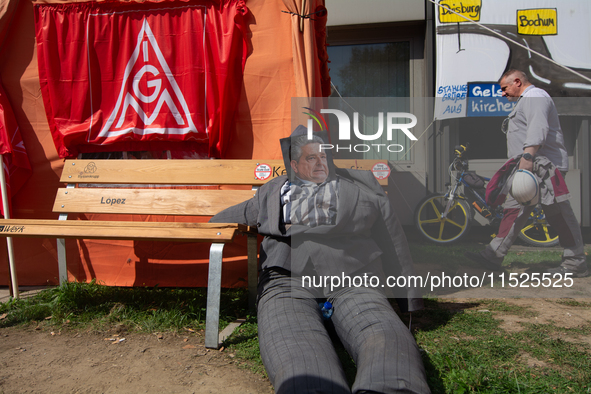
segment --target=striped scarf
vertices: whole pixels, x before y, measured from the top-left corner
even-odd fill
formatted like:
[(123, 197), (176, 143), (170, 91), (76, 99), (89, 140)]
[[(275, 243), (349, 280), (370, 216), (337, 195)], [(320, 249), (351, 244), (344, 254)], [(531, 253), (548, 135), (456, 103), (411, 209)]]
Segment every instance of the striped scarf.
[(281, 202), (283, 210), (284, 224), (298, 224), (313, 227), (321, 225), (334, 225), (336, 221), (337, 207), (338, 203), (337, 184), (337, 179), (327, 180), (319, 185), (297, 179), (292, 182), (287, 181), (282, 187), (281, 192)]

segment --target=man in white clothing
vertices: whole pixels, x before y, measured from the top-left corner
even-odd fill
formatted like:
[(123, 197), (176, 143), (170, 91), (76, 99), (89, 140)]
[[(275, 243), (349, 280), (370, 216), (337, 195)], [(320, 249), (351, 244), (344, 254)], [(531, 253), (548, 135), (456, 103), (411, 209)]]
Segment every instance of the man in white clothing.
[[(556, 108), (552, 99), (543, 89), (537, 88), (530, 83), (526, 74), (519, 70), (512, 69), (504, 73), (500, 80), (503, 96), (516, 103), (514, 109), (503, 123), (503, 131), (507, 136), (508, 158), (520, 157), (519, 168), (534, 172), (535, 156), (545, 156), (564, 175), (568, 169), (568, 157)], [(589, 276), (580, 227), (571, 207), (570, 202), (567, 200), (542, 206), (549, 224), (557, 230), (561, 245), (564, 249), (562, 263), (559, 267), (548, 269), (550, 273), (567, 274), (577, 277)], [(504, 214), (498, 234), (484, 250), (479, 253), (466, 252), (466, 256), (492, 270), (499, 270), (504, 257), (524, 226), (533, 209), (531, 206), (522, 206), (509, 194), (503, 208)]]

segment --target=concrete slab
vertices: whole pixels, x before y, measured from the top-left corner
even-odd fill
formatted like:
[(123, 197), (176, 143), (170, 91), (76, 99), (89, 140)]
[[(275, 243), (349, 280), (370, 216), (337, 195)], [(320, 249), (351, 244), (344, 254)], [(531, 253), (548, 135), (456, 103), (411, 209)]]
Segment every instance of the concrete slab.
[[(19, 287), (19, 294), (20, 298), (24, 298), (33, 296), (37, 294), (41, 291), (51, 287), (45, 286), (27, 286), (23, 287)], [(8, 286), (0, 286), (0, 303), (8, 302), (10, 298), (10, 292)]]
[(237, 319), (237, 320), (231, 323), (223, 330), (219, 333), (219, 342), (220, 344), (224, 342), (226, 338), (228, 338), (234, 331), (236, 329), (243, 323), (247, 320), (245, 319)]

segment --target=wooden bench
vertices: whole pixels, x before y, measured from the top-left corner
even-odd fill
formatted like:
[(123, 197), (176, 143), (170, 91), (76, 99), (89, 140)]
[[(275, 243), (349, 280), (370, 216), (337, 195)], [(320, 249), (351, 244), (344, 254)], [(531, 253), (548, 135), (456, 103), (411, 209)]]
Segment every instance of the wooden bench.
[[(206, 348), (219, 348), (219, 320), (223, 246), (233, 241), (238, 232), (248, 234), (247, 242), (249, 303), (253, 307), (256, 295), (257, 271), (256, 230), (240, 224), (231, 223), (225, 224), (173, 222), (146, 222), (83, 220), (67, 220), (70, 213), (175, 215), (184, 216), (212, 216), (224, 209), (249, 199), (254, 195), (254, 190), (275, 177), (284, 173), (285, 169), (281, 160), (121, 160), (66, 160), (60, 180), (66, 187), (57, 190), (53, 211), (59, 213), (59, 220), (9, 219), (0, 219), (0, 235), (10, 237), (30, 237), (57, 238), (58, 267), (60, 284), (68, 280), (66, 257), (65, 239), (110, 239), (197, 242), (211, 243), (209, 260), (205, 339)], [(378, 163), (386, 163), (379, 160), (337, 160), (336, 165), (340, 167), (371, 169)], [(206, 185), (248, 185), (248, 190), (174, 189), (170, 186), (202, 186)], [(386, 178), (379, 181), (383, 185), (388, 184)]]

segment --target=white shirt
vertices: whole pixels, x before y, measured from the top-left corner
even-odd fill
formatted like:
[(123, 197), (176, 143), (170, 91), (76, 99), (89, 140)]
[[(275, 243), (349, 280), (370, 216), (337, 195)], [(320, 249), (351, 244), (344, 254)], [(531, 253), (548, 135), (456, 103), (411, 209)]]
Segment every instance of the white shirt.
[(556, 108), (552, 99), (546, 91), (531, 85), (524, 91), (510, 115), (507, 137), (508, 158), (522, 154), (525, 147), (538, 145), (541, 147), (536, 154), (547, 157), (560, 171), (568, 171), (568, 155), (564, 143), (564, 138), (561, 128)]

